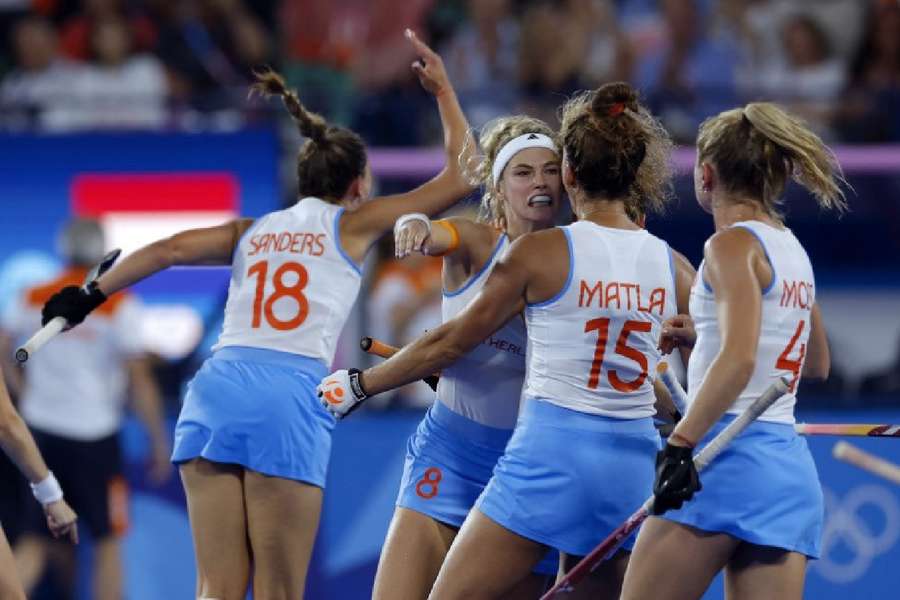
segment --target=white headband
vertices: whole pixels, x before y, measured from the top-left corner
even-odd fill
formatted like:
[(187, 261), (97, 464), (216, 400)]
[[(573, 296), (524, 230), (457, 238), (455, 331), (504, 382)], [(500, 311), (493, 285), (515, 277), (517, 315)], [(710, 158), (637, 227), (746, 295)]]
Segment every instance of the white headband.
[(493, 183), (496, 185), (505, 167), (512, 158), (519, 152), (528, 148), (546, 148), (558, 154), (557, 146), (549, 136), (541, 133), (528, 133), (517, 137), (506, 143), (497, 154), (492, 170)]

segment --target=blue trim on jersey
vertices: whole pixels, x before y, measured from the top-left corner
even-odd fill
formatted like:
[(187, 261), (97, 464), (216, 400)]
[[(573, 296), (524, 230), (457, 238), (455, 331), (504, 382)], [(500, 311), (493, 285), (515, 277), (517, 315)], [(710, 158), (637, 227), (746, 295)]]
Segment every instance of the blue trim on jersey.
[(549, 299), (536, 303), (526, 303), (527, 307), (537, 308), (546, 306), (555, 302), (561, 298), (566, 293), (570, 286), (573, 277), (575, 257), (573, 248), (573, 244), (570, 233), (567, 227), (560, 227), (566, 238), (569, 255), (569, 268), (566, 282), (559, 292)]
[(345, 210), (342, 206), (335, 215), (333, 227), (333, 231), (336, 247), (340, 254), (351, 267), (360, 275), (362, 275), (362, 270), (361, 266), (354, 262), (344, 250), (341, 241), (339, 227), (339, 221), (342, 214), (343, 214)]
[(697, 277), (699, 277), (702, 284), (706, 291), (710, 293), (714, 293), (713, 289), (703, 276), (705, 264), (705, 260), (703, 260), (700, 265), (698, 271)]
[(777, 278), (777, 274), (775, 266), (771, 259), (764, 242), (757, 232), (748, 226), (744, 225), (734, 225), (733, 228), (741, 228), (751, 233), (757, 240), (760, 244), (769, 263), (772, 269), (772, 279), (770, 283), (766, 288), (761, 291), (762, 295), (766, 295), (775, 285)]
[(466, 291), (474, 282), (478, 280), (493, 263), (494, 258), (499, 251), (502, 245), (504, 240), (507, 236), (504, 232), (499, 238), (489, 258), (479, 271), (458, 289), (454, 291), (446, 291), (442, 286), (442, 293), (444, 297), (454, 297)]
[[(677, 292), (678, 288), (677, 284), (676, 271), (674, 263), (674, 257), (672, 248), (666, 243), (668, 250), (668, 255), (670, 271), (672, 277), (673, 283), (673, 289), (676, 294), (677, 299)], [(677, 301), (676, 304), (676, 313), (678, 312), (677, 307)]]

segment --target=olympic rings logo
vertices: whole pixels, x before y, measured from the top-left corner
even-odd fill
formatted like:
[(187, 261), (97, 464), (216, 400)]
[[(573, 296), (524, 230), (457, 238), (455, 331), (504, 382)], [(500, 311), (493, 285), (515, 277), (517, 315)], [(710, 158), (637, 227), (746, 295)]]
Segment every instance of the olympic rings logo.
[(868, 484), (852, 488), (842, 500), (830, 490), (823, 487), (826, 515), (822, 540), (821, 558), (811, 566), (825, 579), (835, 583), (850, 583), (863, 577), (876, 557), (891, 550), (900, 537), (900, 506), (894, 494), (883, 486)]

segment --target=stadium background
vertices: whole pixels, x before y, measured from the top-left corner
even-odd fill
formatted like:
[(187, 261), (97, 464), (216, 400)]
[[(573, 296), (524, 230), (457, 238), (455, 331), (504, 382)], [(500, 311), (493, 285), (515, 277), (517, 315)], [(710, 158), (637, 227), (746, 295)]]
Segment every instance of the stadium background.
[[(433, 104), (407, 71), (412, 56), (400, 34), (406, 25), (418, 30), (442, 53), (467, 114), (476, 126), (495, 116), (521, 111), (555, 121), (555, 108), (570, 93), (614, 79), (632, 80), (682, 145), (677, 154), (679, 203), (667, 215), (651, 219), (647, 227), (697, 263), (713, 223), (694, 204), (690, 175), (692, 135), (701, 118), (743, 101), (762, 98), (778, 101), (802, 113), (836, 149), (852, 187), (848, 216), (821, 215), (808, 197), (790, 189), (787, 220), (811, 254), (833, 353), (832, 375), (826, 383), (801, 386), (799, 412), (805, 421), (900, 422), (900, 5), (895, 0), (699, 1), (688, 0), (446, 1), (335, 0), (35, 1), (0, 1), (0, 30), (6, 43), (0, 56), (0, 311), (23, 286), (53, 276), (61, 266), (55, 251), (55, 233), (75, 214), (100, 218), (112, 245), (129, 248), (182, 228), (221, 221), (233, 215), (257, 216), (294, 201), (293, 162), (299, 138), (279, 107), (246, 100), (247, 76), (252, 65), (271, 64), (283, 70), (308, 106), (364, 134), (380, 192), (409, 189), (440, 170), (439, 129)], [(318, 544), (310, 570), (309, 598), (365, 598), (368, 594), (396, 491), (406, 441), (430, 397), (420, 389), (409, 389), (356, 414), (338, 427)], [(827, 497), (826, 556), (810, 568), (808, 598), (884, 598), (900, 561), (900, 488), (831, 459), (832, 438), (810, 439)], [(131, 485), (131, 530), (125, 539), (126, 599), (187, 598), (193, 594), (194, 566), (183, 495), (176, 477), (157, 489), (142, 483), (147, 443), (139, 425), (129, 420), (124, 436)], [(172, 421), (178, 412), (181, 390), (216, 338), (228, 277), (227, 269), (166, 272), (135, 286), (147, 309), (136, 330), (154, 355)], [(439, 309), (437, 272), (431, 263), (393, 264), (388, 242), (368, 261), (366, 286), (339, 349), (338, 366), (363, 363), (355, 342), (363, 332), (400, 344), (432, 324)], [(859, 446), (900, 463), (900, 443), (868, 439)], [(20, 493), (22, 481), (5, 465), (0, 494)], [(8, 534), (15, 535), (15, 522), (3, 522)], [(120, 43), (98, 43), (103, 35)], [(722, 597), (720, 586), (706, 597)]]

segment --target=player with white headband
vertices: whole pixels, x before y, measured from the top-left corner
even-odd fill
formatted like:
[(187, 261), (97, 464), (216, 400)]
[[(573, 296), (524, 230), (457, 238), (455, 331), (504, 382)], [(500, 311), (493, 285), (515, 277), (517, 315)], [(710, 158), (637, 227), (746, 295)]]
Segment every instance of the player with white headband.
[[(395, 513), (380, 558), (373, 593), (374, 600), (417, 600), (427, 596), (456, 534), (487, 482), (515, 427), (525, 372), (526, 335), (523, 320), (515, 317), (442, 373), (437, 389), (437, 398), (409, 442)], [(561, 153), (551, 128), (540, 120), (525, 116), (503, 117), (485, 126), (479, 140), (484, 155), (473, 175), (474, 182), (484, 188), (480, 219), (454, 218), (432, 221), (422, 214), (408, 214), (398, 219), (395, 229), (395, 245), (398, 258), (416, 251), (432, 256), (443, 256), (443, 321), (452, 319), (479, 293), (494, 267), (517, 237), (553, 226), (562, 198), (560, 171)], [(558, 558), (554, 551), (512, 591), (511, 598), (539, 598), (548, 576), (557, 573)]]
[[(64, 500), (62, 490), (53, 473), (49, 471), (31, 434), (13, 405), (6, 387), (2, 372), (0, 372), (0, 446), (18, 467), (24, 476), (31, 482), (30, 486), (35, 498), (42, 506), (47, 520), (47, 524), (54, 537), (66, 536), (74, 543), (78, 543), (77, 516)], [(16, 565), (2, 527), (0, 527), (0, 598), (12, 600), (26, 600), (25, 591), (16, 573)]]
[[(627, 83), (613, 83), (576, 97), (565, 104), (560, 139), (563, 150), (562, 177), (577, 223), (522, 235), (496, 264), (480, 292), (460, 313), (379, 365), (364, 371), (338, 371), (321, 381), (319, 395), (346, 399), (329, 405), (342, 414), (367, 397), (451, 366), (524, 310), (529, 342), (524, 400), (514, 432), (489, 481), (460, 530), (437, 577), (429, 598), (505, 598), (552, 547), (564, 553), (573, 564), (616, 528), (651, 493), (653, 464), (660, 441), (651, 417), (656, 413), (652, 376), (658, 358), (657, 339), (663, 321), (686, 309), (693, 269), (678, 260), (666, 243), (635, 224), (631, 215), (642, 209), (661, 209), (671, 197), (670, 139), (655, 119), (638, 103), (636, 91)], [(577, 592), (587, 598), (617, 599), (632, 540), (618, 553), (593, 573)]]
[(198, 568), (197, 596), (207, 598), (244, 598), (250, 580), (256, 598), (303, 598), (308, 565), (318, 525), (335, 420), (319, 403), (313, 390), (333, 361), (339, 337), (360, 289), (363, 261), (375, 241), (390, 231), (399, 216), (414, 209), (437, 215), (473, 190), (460, 169), (460, 154), (467, 147), (468, 125), (445, 73), (441, 58), (408, 31), (407, 36), (421, 57), (412, 67), (424, 88), (436, 97), (445, 135), (446, 168), (413, 192), (371, 200), (372, 178), (365, 145), (357, 133), (325, 122), (319, 115), (309, 113), (279, 75), (270, 71), (257, 74), (256, 91), (280, 97), (305, 139), (297, 158), (299, 199), (293, 206), (252, 219), (240, 219), (212, 228), (185, 231), (137, 250), (97, 280), (88, 292), (66, 287), (45, 305), (45, 321), (59, 315), (75, 326), (109, 295), (171, 265), (220, 264), (232, 267), (222, 332), (213, 352), (189, 385), (176, 428), (173, 461), (179, 464), (188, 504)]
[[(815, 465), (805, 441), (794, 430), (795, 391), (801, 376), (827, 377), (830, 361), (824, 327), (815, 299), (814, 273), (808, 255), (780, 215), (781, 195), (792, 178), (813, 193), (822, 208), (845, 209), (840, 170), (832, 151), (799, 120), (771, 103), (752, 103), (708, 119), (699, 128), (694, 178), (697, 203), (713, 216), (716, 232), (705, 244), (704, 259), (690, 295), (690, 316), (667, 322), (661, 341), (663, 352), (682, 345), (693, 346), (688, 365), (689, 411), (672, 433), (657, 465), (654, 509), (662, 518), (650, 517), (644, 524), (624, 581), (623, 600), (650, 600), (664, 596), (673, 600), (699, 599), (722, 568), (729, 600), (748, 600), (757, 598), (802, 599), (808, 558), (819, 557), (825, 508)], [(780, 376), (791, 381), (790, 389), (741, 434), (702, 473), (702, 490), (692, 459), (692, 447), (705, 445)]]

